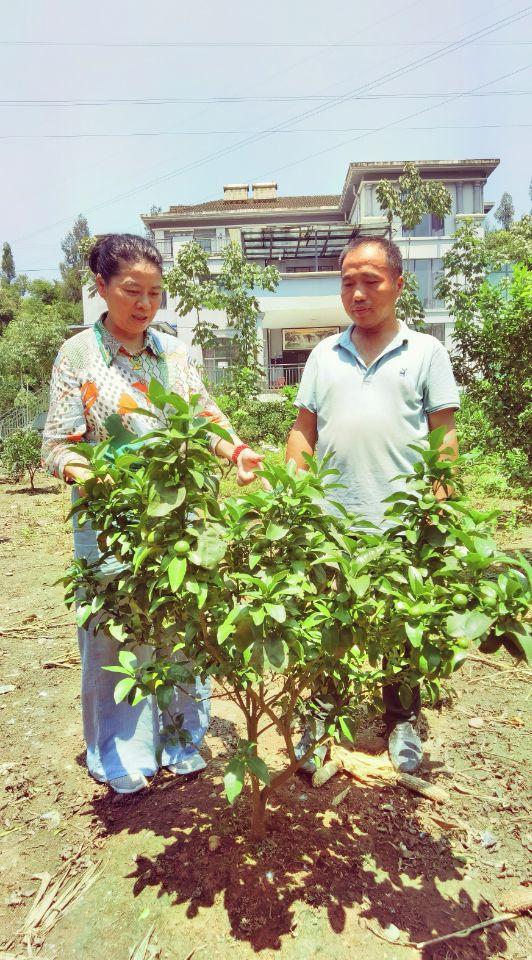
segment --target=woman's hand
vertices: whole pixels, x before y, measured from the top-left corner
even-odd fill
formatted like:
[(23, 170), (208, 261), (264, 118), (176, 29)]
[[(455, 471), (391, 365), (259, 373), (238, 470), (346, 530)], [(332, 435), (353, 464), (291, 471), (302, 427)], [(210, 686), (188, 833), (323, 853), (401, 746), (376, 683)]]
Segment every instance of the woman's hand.
[(246, 447), (241, 452), (238, 456), (236, 464), (237, 470), (237, 483), (240, 485), (246, 485), (255, 480), (255, 471), (262, 468), (263, 456)]

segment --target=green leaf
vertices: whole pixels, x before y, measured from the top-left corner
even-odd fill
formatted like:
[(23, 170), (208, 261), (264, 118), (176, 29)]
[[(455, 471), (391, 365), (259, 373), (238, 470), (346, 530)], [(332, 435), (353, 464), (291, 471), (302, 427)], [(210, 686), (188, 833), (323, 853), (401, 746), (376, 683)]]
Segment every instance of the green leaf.
[(117, 704), (124, 700), (136, 683), (136, 678), (127, 676), (120, 680), (116, 685), (114, 691), (114, 702)]
[(425, 644), (420, 652), (418, 661), (421, 672), (425, 675), (433, 672), (438, 667), (441, 662), (441, 657), (437, 648), (430, 644)]
[(104, 422), (104, 426), (110, 437), (109, 446), (114, 452), (138, 439), (137, 435), (127, 429), (124, 425), (122, 419), (119, 414), (111, 414)]
[(76, 622), (79, 627), (83, 627), (92, 613), (90, 605), (81, 605), (77, 608), (76, 615)]
[(214, 530), (207, 530), (199, 536), (196, 550), (190, 553), (190, 559), (196, 564), (207, 569), (215, 569), (223, 558), (227, 549), (227, 545)]
[(268, 662), (275, 671), (280, 671), (284, 669), (288, 662), (288, 651), (286, 643), (282, 639), (275, 637), (268, 637), (264, 639), (263, 649)]
[(246, 757), (248, 767), (252, 774), (258, 778), (262, 782), (268, 786), (270, 783), (270, 775), (267, 766), (263, 760), (254, 754), (251, 754)]
[(144, 560), (150, 555), (150, 547), (140, 544), (135, 550), (133, 561), (133, 569), (136, 574)]
[(265, 609), (270, 616), (279, 623), (284, 623), (286, 619), (286, 610), (283, 604), (277, 604), (265, 603)]
[(102, 609), (105, 603), (105, 598), (100, 595), (96, 595), (93, 599), (91, 605), (91, 612), (95, 613)]
[(131, 672), (135, 670), (137, 666), (138, 661), (136, 655), (132, 651), (128, 650), (121, 650), (118, 656), (119, 662), (123, 668)]
[(118, 641), (123, 641), (127, 635), (124, 627), (122, 624), (113, 622), (108, 624), (107, 628), (112, 637)]
[(277, 541), (285, 537), (289, 533), (289, 528), (275, 524), (274, 522), (270, 522), (267, 527), (265, 533), (265, 538), (270, 541)]
[(150, 401), (158, 410), (163, 410), (167, 402), (167, 394), (163, 386), (156, 380), (152, 379), (149, 384), (147, 394)]
[(168, 566), (167, 574), (171, 590), (174, 592), (178, 590), (184, 578), (187, 568), (187, 562), (185, 557), (173, 557)]
[(413, 696), (411, 688), (404, 682), (400, 684), (398, 692), (399, 698), (401, 705), (405, 710), (410, 708), (412, 701)]
[(158, 498), (154, 498), (149, 504), (146, 512), (149, 517), (162, 517), (167, 515), (180, 506), (186, 498), (186, 488), (182, 486), (166, 490), (158, 488)]
[(235, 757), (229, 762), (224, 775), (224, 784), (226, 797), (231, 805), (236, 799), (240, 794), (243, 788), (245, 775), (245, 763), (240, 759)]
[(405, 623), (405, 631), (408, 637), (411, 646), (415, 648), (420, 646), (423, 640), (423, 627), (419, 626), (420, 625), (413, 626), (409, 623)]
[(350, 742), (354, 743), (356, 737), (357, 731), (357, 724), (353, 719), (341, 716), (340, 716), (338, 721), (342, 733)]
[(448, 633), (451, 637), (463, 637), (469, 641), (476, 639), (483, 635), (487, 631), (494, 621), (490, 618), (480, 611), (469, 611), (464, 613), (454, 613), (449, 616), (445, 622), (445, 626)]
[(170, 686), (158, 686), (156, 693), (157, 705), (161, 711), (168, 710), (172, 704), (174, 697), (174, 688)]
[(432, 450), (439, 450), (442, 444), (446, 434), (446, 426), (441, 426), (430, 432), (428, 438), (431, 451)]
[(413, 594), (416, 598), (420, 596), (423, 592), (423, 579), (421, 574), (419, 570), (414, 567), (410, 567), (408, 571), (408, 578), (411, 589)]
[(223, 643), (234, 630), (234, 623), (241, 611), (244, 607), (241, 605), (237, 605), (231, 610), (217, 630), (217, 639), (219, 643)]
[(366, 593), (369, 588), (370, 584), (370, 577), (367, 575), (363, 575), (349, 582), (356, 596), (360, 599)]
[(207, 600), (208, 596), (208, 584), (201, 582), (198, 585), (198, 592), (197, 596), (198, 608), (201, 609), (203, 608)]
[(249, 555), (249, 570), (253, 570), (262, 559), (262, 553), (253, 551), (251, 551)]

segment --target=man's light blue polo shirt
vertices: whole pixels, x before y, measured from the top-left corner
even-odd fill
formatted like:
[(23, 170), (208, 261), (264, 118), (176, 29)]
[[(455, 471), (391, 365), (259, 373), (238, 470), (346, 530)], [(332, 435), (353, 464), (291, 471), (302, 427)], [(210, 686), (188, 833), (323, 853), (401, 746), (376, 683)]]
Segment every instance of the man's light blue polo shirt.
[(401, 320), (398, 334), (368, 368), (351, 341), (352, 324), (347, 330), (321, 341), (314, 349), (307, 360), (295, 404), (317, 414), (318, 437), (316, 451), (318, 460), (331, 453), (330, 466), (339, 471), (338, 481), (345, 487), (333, 492), (333, 498), (343, 503), (347, 510), (382, 527), (384, 510), (382, 499), (401, 489), (401, 483), (392, 479), (399, 474), (410, 473), (419, 456), (408, 446), (426, 438), (428, 431), (428, 414), (444, 409), (460, 407), (459, 396), (447, 351), (435, 337), (411, 330)]

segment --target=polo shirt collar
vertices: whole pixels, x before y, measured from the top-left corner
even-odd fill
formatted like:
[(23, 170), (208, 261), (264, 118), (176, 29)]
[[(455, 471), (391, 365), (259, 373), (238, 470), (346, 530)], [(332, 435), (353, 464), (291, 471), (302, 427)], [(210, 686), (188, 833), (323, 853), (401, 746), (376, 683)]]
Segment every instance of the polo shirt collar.
[[(391, 342), (386, 347), (383, 351), (380, 356), (388, 353), (410, 340), (411, 331), (403, 320), (399, 320), (399, 328), (398, 332)], [(336, 345), (345, 349), (357, 358), (358, 354), (350, 336), (356, 325), (352, 323), (340, 334)]]
[[(103, 323), (108, 313), (103, 313), (96, 322), (93, 328), (98, 347), (106, 365), (109, 367), (122, 347), (120, 341), (113, 336), (107, 329)], [(162, 348), (156, 335), (152, 329), (148, 328), (145, 335), (143, 351), (150, 351), (155, 357), (159, 357), (162, 353)]]

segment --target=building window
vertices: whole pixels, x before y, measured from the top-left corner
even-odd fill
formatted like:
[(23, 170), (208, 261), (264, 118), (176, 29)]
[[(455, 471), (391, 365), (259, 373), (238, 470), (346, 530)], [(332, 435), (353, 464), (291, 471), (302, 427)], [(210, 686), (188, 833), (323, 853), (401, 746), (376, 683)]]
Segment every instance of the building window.
[(402, 231), (403, 237), (440, 237), (444, 236), (444, 219), (434, 214), (425, 214), (419, 224), (412, 230), (408, 230), (403, 224)]
[(215, 230), (194, 230), (194, 241), (204, 250), (209, 253), (214, 249), (216, 235)]
[(383, 217), (383, 212), (379, 204), (376, 194), (377, 185), (366, 184), (364, 188), (363, 216), (368, 217)]
[(482, 190), (479, 184), (465, 183), (460, 183), (456, 185), (456, 213), (459, 214), (469, 215), (482, 212)]
[(155, 243), (159, 251), (163, 257), (172, 257), (172, 233), (168, 231), (164, 231), (164, 239), (157, 239)]
[(203, 349), (203, 362), (208, 373), (230, 369), (236, 359), (236, 349), (234, 343), (234, 330), (221, 330), (215, 334), (216, 338), (216, 344), (214, 347)]
[(442, 270), (442, 261), (438, 258), (430, 259), (415, 259), (409, 261), (409, 270), (414, 273), (417, 279), (419, 288), (419, 295), (425, 309), (436, 309), (443, 306), (443, 301), (437, 298), (436, 293), (436, 286), (437, 280)]
[(162, 290), (160, 309), (167, 309), (168, 294), (166, 289)]
[(445, 323), (430, 323), (426, 325), (427, 332), (433, 336), (445, 345)]

